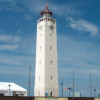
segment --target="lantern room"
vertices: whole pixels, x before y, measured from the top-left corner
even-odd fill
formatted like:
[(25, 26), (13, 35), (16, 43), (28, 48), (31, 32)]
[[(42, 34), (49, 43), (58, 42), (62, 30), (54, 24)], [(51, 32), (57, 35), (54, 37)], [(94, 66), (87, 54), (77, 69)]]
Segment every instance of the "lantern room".
[(43, 17), (48, 17), (52, 16), (52, 11), (48, 9), (47, 4), (46, 5), (45, 9), (40, 12)]

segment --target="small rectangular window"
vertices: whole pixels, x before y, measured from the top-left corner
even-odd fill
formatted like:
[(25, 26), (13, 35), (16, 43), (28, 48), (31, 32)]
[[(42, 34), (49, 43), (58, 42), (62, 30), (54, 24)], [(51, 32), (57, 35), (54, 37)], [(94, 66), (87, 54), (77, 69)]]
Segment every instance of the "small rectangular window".
[(41, 66), (41, 61), (39, 63)]
[(52, 50), (52, 46), (50, 46), (50, 52)]
[(50, 33), (51, 38), (52, 37), (52, 33)]
[(52, 68), (52, 61), (50, 61), (50, 65)]
[(39, 82), (40, 80), (40, 75), (39, 77)]
[(40, 49), (41, 51), (41, 47), (40, 45)]
[(40, 97), (40, 91), (38, 92), (39, 94)]
[(51, 77), (51, 82), (52, 80), (52, 75)]

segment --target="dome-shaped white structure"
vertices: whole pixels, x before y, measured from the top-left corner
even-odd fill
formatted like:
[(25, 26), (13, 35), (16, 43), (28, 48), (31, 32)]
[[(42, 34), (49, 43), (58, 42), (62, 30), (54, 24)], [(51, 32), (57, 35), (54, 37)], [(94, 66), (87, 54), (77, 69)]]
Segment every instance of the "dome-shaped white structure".
[(15, 95), (20, 96), (27, 96), (27, 90), (16, 84), (11, 82), (0, 82), (0, 95), (3, 96), (17, 96)]

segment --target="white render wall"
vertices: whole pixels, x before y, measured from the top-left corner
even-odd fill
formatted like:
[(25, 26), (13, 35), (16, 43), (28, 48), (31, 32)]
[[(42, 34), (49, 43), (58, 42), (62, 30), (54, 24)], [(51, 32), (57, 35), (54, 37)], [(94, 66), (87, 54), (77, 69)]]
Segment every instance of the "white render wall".
[[(58, 74), (57, 61), (57, 44), (56, 27), (56, 20), (52, 19), (53, 18), (48, 17), (43, 17), (45, 18), (40, 18), (37, 23), (37, 36), (36, 53), (36, 60), (35, 77), (35, 83), (34, 92), (34, 96), (45, 96), (46, 91), (47, 92), (51, 92), (52, 90), (52, 95), (55, 96), (59, 96), (58, 78)], [(48, 19), (48, 18), (49, 18), (49, 22)]]

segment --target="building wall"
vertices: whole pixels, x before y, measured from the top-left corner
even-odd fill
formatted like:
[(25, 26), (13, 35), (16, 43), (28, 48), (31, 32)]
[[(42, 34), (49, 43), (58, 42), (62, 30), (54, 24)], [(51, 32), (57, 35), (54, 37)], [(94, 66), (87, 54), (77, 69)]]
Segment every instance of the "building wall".
[(37, 36), (36, 53), (36, 60), (35, 77), (35, 82), (34, 95), (37, 96), (45, 96), (45, 92), (51, 92), (52, 90), (52, 95), (55, 96), (59, 96), (58, 83), (58, 76), (57, 59), (57, 44), (56, 27), (56, 20), (52, 19), (53, 18), (48, 17), (46, 21), (46, 18), (40, 18), (37, 23)]
[[(45, 45), (46, 49), (45, 47), (46, 51), (45, 49), (45, 61), (46, 59), (45, 66), (45, 85), (46, 83), (45, 88), (45, 92), (49, 92), (49, 91), (51, 92), (52, 90), (52, 95), (58, 97), (59, 95), (58, 91), (59, 93), (58, 86), (58, 73), (57, 58), (57, 43), (56, 28), (56, 20), (54, 21), (46, 21), (46, 31), (45, 35), (46, 33), (45, 37), (46, 36), (45, 40), (46, 38), (45, 42), (46, 40)], [(52, 31), (51, 26), (55, 28), (53, 29)], [(49, 49), (52, 48), (51, 50)]]
[(36, 60), (35, 75), (35, 83), (34, 94), (35, 96), (39, 96), (42, 95), (43, 96), (45, 91), (44, 87), (45, 89), (45, 23), (46, 22), (42, 21), (38, 23), (37, 24), (37, 36), (36, 51)]
[[(57, 97), (59, 98), (55, 98), (47, 97), (49, 98), (45, 97), (47, 98), (39, 97), (31, 97), (30, 100), (73, 100), (73, 97), (67, 98), (63, 98)], [(10, 97), (3, 96), (5, 97), (0, 97), (0, 100), (29, 100), (28, 97), (12, 97), (8, 96)], [(76, 98), (75, 96), (74, 100), (100, 100), (100, 98), (95, 98), (85, 97), (81, 97), (77, 98), (79, 97)]]
[(94, 98), (94, 100), (100, 100), (100, 98)]
[(52, 98), (48, 97), (50, 98), (35, 98), (35, 100), (68, 100), (68, 98), (60, 98), (54, 97), (56, 98)]

